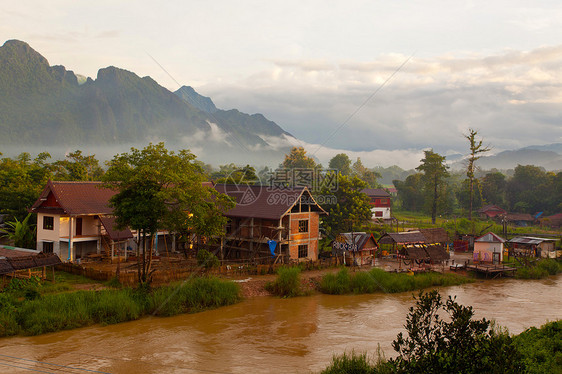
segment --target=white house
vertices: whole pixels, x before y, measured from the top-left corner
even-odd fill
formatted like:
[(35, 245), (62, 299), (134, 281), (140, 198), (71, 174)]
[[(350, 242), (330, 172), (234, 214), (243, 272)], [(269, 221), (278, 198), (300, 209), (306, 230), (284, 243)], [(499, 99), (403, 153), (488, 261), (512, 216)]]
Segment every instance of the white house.
[(500, 264), (503, 260), (504, 244), (506, 240), (491, 232), (490, 232), (474, 240), (474, 245), (473, 260), (479, 262), (485, 262), (489, 263)]

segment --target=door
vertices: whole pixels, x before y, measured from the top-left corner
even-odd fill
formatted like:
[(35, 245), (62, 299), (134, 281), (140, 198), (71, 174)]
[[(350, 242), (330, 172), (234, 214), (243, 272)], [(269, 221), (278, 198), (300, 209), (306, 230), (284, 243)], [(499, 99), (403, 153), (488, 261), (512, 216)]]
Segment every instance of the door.
[(500, 262), (500, 253), (498, 252), (494, 252), (493, 255), (493, 264), (499, 264)]
[(82, 234), (82, 218), (76, 218), (76, 230), (75, 235), (77, 236), (81, 236)]

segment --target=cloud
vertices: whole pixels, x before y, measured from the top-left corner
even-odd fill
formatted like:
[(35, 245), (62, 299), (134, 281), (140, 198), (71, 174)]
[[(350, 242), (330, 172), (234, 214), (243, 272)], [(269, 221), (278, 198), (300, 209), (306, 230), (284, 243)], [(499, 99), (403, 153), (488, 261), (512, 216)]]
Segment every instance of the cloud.
[[(209, 85), (202, 88), (206, 95), (210, 95), (219, 107), (236, 108), (249, 113), (260, 112), (300, 139), (310, 144), (325, 144), (328, 148), (350, 150), (355, 152), (384, 151), (432, 148), (439, 152), (451, 150), (466, 154), (467, 146), (462, 134), (469, 128), (478, 129), (482, 137), (496, 149), (511, 149), (533, 144), (545, 144), (562, 137), (562, 113), (559, 109), (562, 95), (562, 45), (539, 47), (529, 51), (508, 50), (494, 55), (463, 54), (459, 56), (415, 57), (363, 106), (366, 101), (408, 56), (397, 54), (387, 54), (371, 62), (298, 60), (273, 62), (269, 70), (264, 70), (234, 84), (217, 86)], [(328, 136), (341, 127), (332, 137)]]

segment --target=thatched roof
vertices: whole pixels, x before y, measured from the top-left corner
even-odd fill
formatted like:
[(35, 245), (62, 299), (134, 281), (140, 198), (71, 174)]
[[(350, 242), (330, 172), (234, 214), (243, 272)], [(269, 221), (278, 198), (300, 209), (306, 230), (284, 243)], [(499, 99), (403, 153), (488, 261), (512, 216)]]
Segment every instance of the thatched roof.
[(63, 263), (55, 253), (44, 253), (32, 254), (25, 252), (14, 250), (10, 250), (10, 256), (0, 257), (0, 274), (5, 274), (20, 270), (29, 269), (46, 266), (53, 266)]
[(404, 256), (406, 259), (413, 260), (422, 260), (428, 258), (428, 256), (425, 250), (421, 247), (405, 246), (400, 252), (400, 254)]
[(439, 262), (444, 261), (450, 259), (450, 254), (446, 251), (444, 247), (439, 245), (433, 245), (431, 246), (426, 246), (425, 250), (433, 262)]
[(427, 228), (425, 229), (419, 229), (419, 230), (423, 235), (425, 237), (425, 241), (427, 244), (436, 243), (445, 243), (449, 241), (449, 238), (447, 232), (444, 228)]
[(0, 258), (0, 275), (10, 273), (14, 271), (13, 267), (11, 265), (8, 260), (4, 258)]
[(382, 236), (379, 240), (379, 244), (392, 244), (394, 243), (402, 245), (413, 244), (418, 244), (425, 243), (425, 238), (423, 234), (419, 231), (411, 231), (409, 232), (391, 233), (387, 233)]

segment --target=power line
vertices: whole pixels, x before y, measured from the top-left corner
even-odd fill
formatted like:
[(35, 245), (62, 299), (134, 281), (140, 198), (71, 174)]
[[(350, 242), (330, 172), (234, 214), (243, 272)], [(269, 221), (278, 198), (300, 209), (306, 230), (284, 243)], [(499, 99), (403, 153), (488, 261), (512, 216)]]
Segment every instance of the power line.
[(408, 57), (383, 83), (360, 105), (355, 109), (340, 126), (333, 131), (323, 143), (321, 143), (312, 155), (315, 155), (320, 149), (324, 147), (328, 141), (346, 125), (383, 87), (409, 62), (409, 60), (413, 57), (415, 53), (414, 53)]

